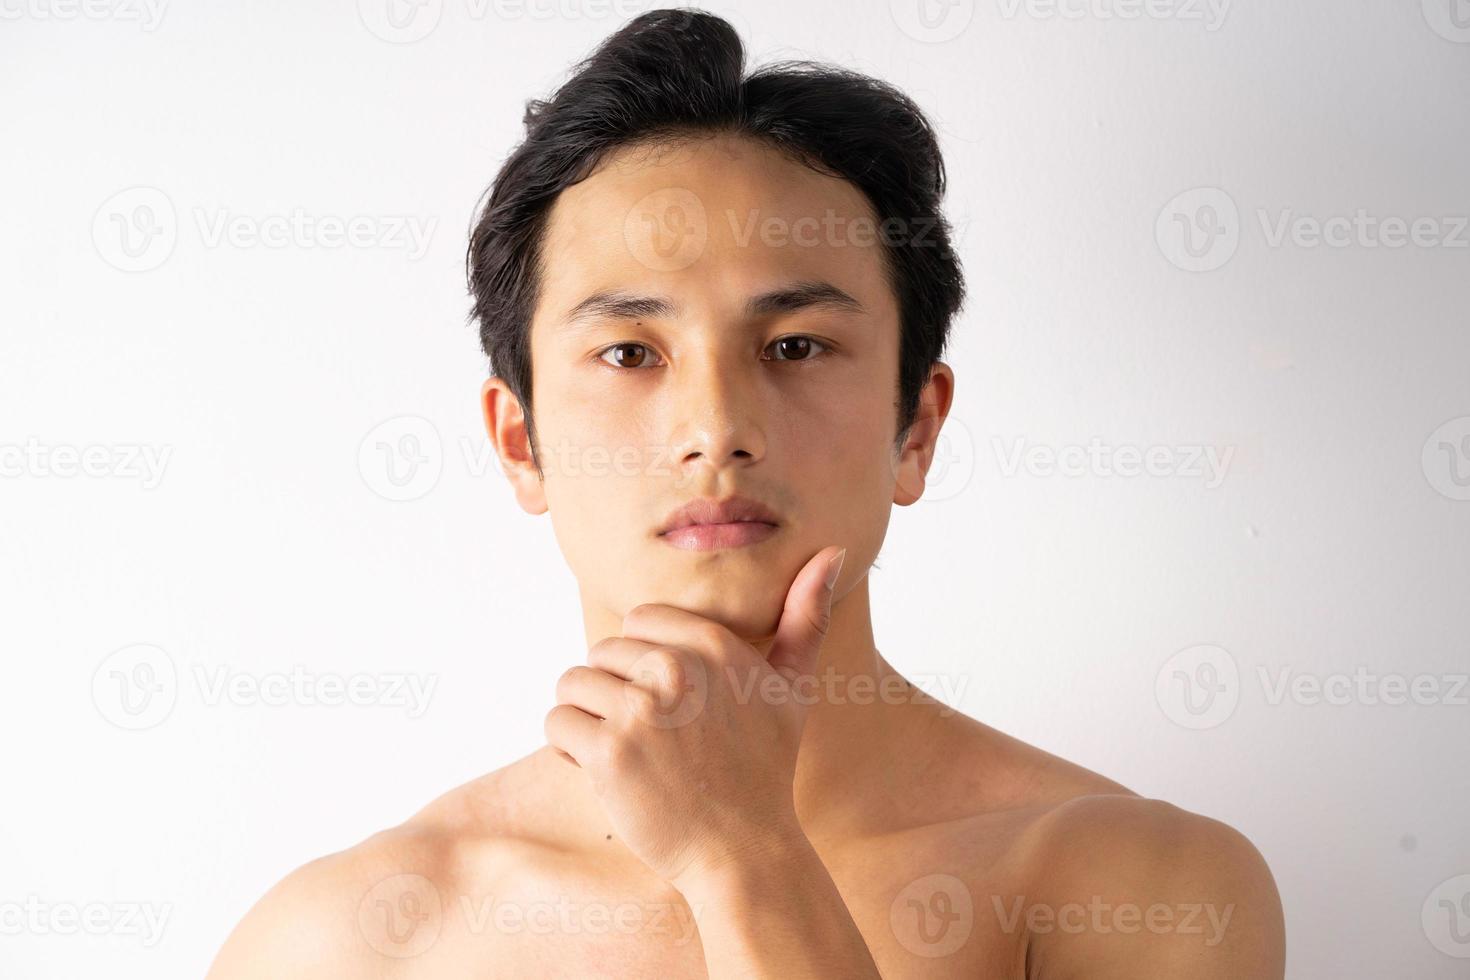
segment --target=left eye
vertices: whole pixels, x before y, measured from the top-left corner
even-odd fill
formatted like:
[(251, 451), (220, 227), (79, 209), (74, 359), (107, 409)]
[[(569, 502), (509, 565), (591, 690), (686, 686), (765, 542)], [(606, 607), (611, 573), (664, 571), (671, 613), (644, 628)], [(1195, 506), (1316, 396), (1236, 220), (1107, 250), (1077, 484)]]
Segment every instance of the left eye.
[(812, 338), (800, 335), (794, 335), (776, 339), (768, 349), (774, 349), (781, 352), (783, 356), (772, 358), (776, 360), (807, 360), (815, 356), (813, 346), (825, 350), (825, 345)]

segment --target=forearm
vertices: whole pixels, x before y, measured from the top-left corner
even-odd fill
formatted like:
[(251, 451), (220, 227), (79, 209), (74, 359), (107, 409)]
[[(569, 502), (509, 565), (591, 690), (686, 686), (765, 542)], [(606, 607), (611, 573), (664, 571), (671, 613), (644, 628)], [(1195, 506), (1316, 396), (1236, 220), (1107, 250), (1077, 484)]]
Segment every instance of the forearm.
[(678, 887), (695, 913), (709, 977), (716, 978), (880, 978), (880, 973), (833, 880), (809, 841), (804, 838), (782, 844), (781, 849), (740, 860)]

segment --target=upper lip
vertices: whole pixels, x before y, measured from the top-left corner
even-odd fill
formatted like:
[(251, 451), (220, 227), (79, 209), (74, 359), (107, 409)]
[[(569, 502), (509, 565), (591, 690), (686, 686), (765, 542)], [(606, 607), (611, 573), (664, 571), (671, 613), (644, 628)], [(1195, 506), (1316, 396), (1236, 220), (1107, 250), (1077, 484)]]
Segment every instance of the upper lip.
[(743, 495), (737, 494), (719, 500), (712, 498), (697, 498), (677, 508), (669, 514), (658, 533), (661, 535), (686, 526), (708, 524), (744, 522), (755, 522), (778, 525), (780, 520), (771, 510), (759, 501)]

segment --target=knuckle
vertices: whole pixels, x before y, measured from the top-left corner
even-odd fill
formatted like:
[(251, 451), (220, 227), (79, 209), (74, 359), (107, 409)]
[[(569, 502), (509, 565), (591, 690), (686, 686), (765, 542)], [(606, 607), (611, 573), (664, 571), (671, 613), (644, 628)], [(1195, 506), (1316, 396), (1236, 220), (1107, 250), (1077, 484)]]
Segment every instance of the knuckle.
[(659, 671), (661, 675), (666, 673), (669, 669), (682, 664), (684, 657), (683, 651), (673, 647), (660, 647), (650, 652), (649, 659), (650, 665)]
[(697, 637), (703, 648), (711, 652), (717, 652), (723, 648), (726, 638), (726, 631), (716, 623), (698, 627)]
[(625, 617), (625, 622), (629, 619), (640, 619), (648, 615), (654, 608), (656, 604), (650, 603), (642, 603), (635, 606), (629, 611)]
[(648, 688), (630, 684), (625, 690), (628, 706), (632, 715), (637, 718), (642, 719), (647, 718), (655, 709), (657, 705), (657, 694)]
[(557, 696), (561, 696), (567, 692), (575, 681), (580, 671), (585, 669), (578, 665), (574, 665), (563, 672), (558, 679), (556, 686)]

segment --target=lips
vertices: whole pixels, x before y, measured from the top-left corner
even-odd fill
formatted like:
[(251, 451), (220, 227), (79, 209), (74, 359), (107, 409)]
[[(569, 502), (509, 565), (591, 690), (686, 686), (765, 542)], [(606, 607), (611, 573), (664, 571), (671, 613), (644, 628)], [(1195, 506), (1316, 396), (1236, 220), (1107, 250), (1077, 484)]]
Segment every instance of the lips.
[(703, 525), (721, 525), (748, 522), (777, 526), (781, 523), (775, 513), (759, 501), (743, 495), (738, 494), (719, 500), (708, 498), (698, 498), (683, 505), (670, 513), (657, 533), (661, 536), (684, 527)]

